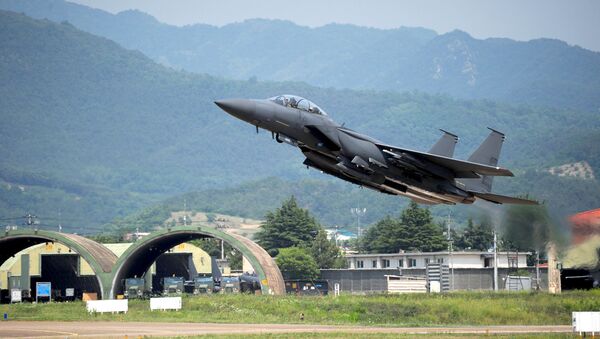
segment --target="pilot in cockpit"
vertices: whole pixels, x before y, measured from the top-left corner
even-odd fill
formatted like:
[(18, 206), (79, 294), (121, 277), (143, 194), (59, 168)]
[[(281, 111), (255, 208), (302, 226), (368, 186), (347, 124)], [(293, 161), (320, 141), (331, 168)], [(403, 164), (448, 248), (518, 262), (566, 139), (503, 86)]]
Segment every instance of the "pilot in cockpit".
[(291, 97), (290, 100), (289, 105), (292, 107), (297, 108), (298, 103), (294, 97)]

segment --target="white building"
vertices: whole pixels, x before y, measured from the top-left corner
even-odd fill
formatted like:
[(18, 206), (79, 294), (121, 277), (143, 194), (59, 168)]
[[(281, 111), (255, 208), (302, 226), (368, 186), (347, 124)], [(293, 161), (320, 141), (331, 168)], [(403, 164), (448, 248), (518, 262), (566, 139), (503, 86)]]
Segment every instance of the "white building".
[[(426, 268), (427, 263), (438, 263), (447, 264), (452, 268), (489, 268), (494, 267), (494, 256), (492, 252), (470, 251), (464, 251), (452, 252), (451, 257), (447, 251), (442, 252), (412, 252), (385, 254), (348, 254), (345, 256), (347, 260), (349, 269), (385, 269), (408, 268)], [(531, 254), (530, 252), (497, 252), (498, 268), (523, 268), (527, 267), (527, 256)]]

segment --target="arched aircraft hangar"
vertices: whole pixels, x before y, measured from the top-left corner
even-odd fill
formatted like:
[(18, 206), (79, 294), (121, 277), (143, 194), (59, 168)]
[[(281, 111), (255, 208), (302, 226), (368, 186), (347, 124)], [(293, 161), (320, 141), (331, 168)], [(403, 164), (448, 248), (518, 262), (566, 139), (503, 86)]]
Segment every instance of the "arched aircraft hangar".
[(20, 251), (33, 245), (48, 242), (60, 243), (70, 248), (88, 262), (95, 274), (100, 288), (100, 296), (104, 299), (110, 299), (122, 293), (122, 279), (136, 276), (142, 276), (160, 255), (177, 245), (193, 239), (206, 238), (215, 238), (224, 241), (240, 252), (253, 266), (260, 280), (262, 293), (278, 295), (285, 293), (285, 287), (282, 275), (274, 261), (266, 251), (251, 240), (235, 234), (227, 233), (209, 227), (197, 226), (180, 226), (157, 231), (139, 240), (128, 248), (123, 255), (119, 258), (103, 245), (81, 236), (50, 231), (34, 230), (8, 230), (0, 235), (0, 264)]
[(50, 242), (63, 244), (81, 256), (90, 266), (95, 274), (98, 284), (100, 295), (106, 295), (110, 290), (109, 284), (112, 269), (118, 257), (104, 246), (94, 241), (78, 235), (62, 233), (52, 231), (36, 230), (13, 230), (5, 231), (0, 238), (0, 263), (4, 263), (8, 259), (22, 250), (37, 244), (46, 243)]
[(285, 294), (285, 287), (283, 277), (273, 259), (264, 249), (245, 237), (229, 233), (225, 233), (209, 227), (195, 226), (181, 226), (155, 232), (141, 239), (132, 245), (117, 261), (113, 269), (112, 289), (106, 298), (111, 298), (122, 293), (122, 286), (119, 282), (125, 278), (135, 276), (142, 276), (159, 256), (173, 246), (190, 240), (202, 238), (216, 238), (224, 241), (240, 252), (253, 266), (261, 282), (261, 289), (263, 294)]

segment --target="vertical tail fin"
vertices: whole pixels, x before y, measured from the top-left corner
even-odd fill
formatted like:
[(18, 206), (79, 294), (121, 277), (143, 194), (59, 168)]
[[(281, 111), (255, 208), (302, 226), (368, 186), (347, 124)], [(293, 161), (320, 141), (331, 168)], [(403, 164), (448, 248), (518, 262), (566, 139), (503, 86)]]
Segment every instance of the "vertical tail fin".
[[(502, 133), (488, 127), (492, 131), (483, 142), (473, 153), (468, 159), (468, 161), (496, 167), (501, 151), (502, 145), (505, 139), (505, 135)], [(492, 186), (493, 176), (483, 176), (478, 179), (464, 179), (461, 181), (469, 191), (482, 192), (491, 192)]]
[(429, 152), (430, 153), (447, 157), (452, 158), (454, 154), (455, 146), (459, 139), (458, 136), (444, 130), (439, 129), (444, 133), (441, 138), (437, 141), (437, 143), (433, 145)]
[(218, 264), (215, 256), (211, 256), (211, 271), (213, 279), (213, 281), (218, 282), (220, 282), (222, 279), (222, 274), (218, 266)]

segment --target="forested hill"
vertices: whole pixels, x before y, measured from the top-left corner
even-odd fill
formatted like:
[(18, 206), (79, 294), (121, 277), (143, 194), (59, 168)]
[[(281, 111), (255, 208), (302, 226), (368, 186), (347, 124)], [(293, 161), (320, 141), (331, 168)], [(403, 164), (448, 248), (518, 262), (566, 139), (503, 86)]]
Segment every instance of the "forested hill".
[(433, 31), (421, 28), (404, 28), (385, 30), (334, 24), (312, 29), (283, 21), (253, 20), (227, 25), (220, 28), (203, 24), (181, 27), (167, 25), (144, 13), (137, 11), (126, 11), (115, 15), (99, 10), (59, 0), (0, 0), (0, 8), (23, 12), (36, 18), (48, 18), (57, 22), (66, 20), (81, 29), (114, 40), (126, 48), (139, 50), (162, 64), (191, 71), (238, 79), (256, 77), (260, 80), (301, 81), (325, 87), (405, 91), (416, 90), (432, 93), (443, 93), (462, 98), (484, 98), (512, 102), (522, 102), (545, 106), (569, 107), (597, 111), (600, 107), (600, 53), (568, 45), (560, 40), (540, 39), (524, 42), (498, 38), (479, 40), (460, 30), (440, 35)]
[[(587, 159), (596, 171), (600, 168), (597, 148), (589, 148), (587, 140), (597, 137), (600, 123), (595, 112), (516, 106), (486, 101), (471, 101), (426, 94), (322, 89), (301, 83), (281, 82), (231, 81), (204, 75), (176, 71), (157, 64), (140, 52), (127, 50), (112, 41), (83, 32), (68, 23), (58, 24), (45, 20), (35, 20), (17, 13), (0, 11), (0, 98), (0, 215), (30, 212), (55, 215), (58, 209), (65, 216), (87, 217), (85, 224), (105, 222), (118, 215), (124, 215), (145, 204), (174, 194), (220, 187), (228, 187), (269, 176), (293, 180), (325, 177), (314, 171), (305, 171), (300, 151), (273, 142), (267, 133), (255, 134), (254, 128), (232, 118), (212, 104), (215, 99), (233, 97), (263, 98), (282, 93), (294, 93), (310, 98), (330, 113), (333, 119), (392, 144), (425, 150), (439, 138), (437, 127), (445, 128), (462, 136), (457, 155), (464, 158), (487, 134), (486, 125), (505, 131), (508, 137), (500, 163), (516, 169), (516, 183), (525, 169), (544, 171), (547, 167)], [(560, 185), (582, 196), (576, 207), (592, 207), (600, 204), (596, 196), (581, 190), (581, 185), (553, 177), (549, 185)], [(497, 189), (505, 193), (528, 193), (517, 186), (510, 186), (510, 192), (499, 183)], [(535, 176), (527, 181), (535, 183)]]
[[(138, 227), (145, 230), (151, 230), (161, 225), (171, 216), (171, 212), (182, 211), (186, 206), (188, 213), (201, 212), (210, 212), (256, 219), (264, 219), (266, 213), (280, 207), (282, 202), (291, 196), (295, 196), (300, 207), (308, 209), (324, 226), (332, 228), (336, 226), (356, 233), (357, 220), (349, 210), (355, 207), (366, 208), (367, 213), (360, 218), (363, 226), (373, 224), (387, 215), (398, 216), (408, 204), (409, 199), (386, 195), (339, 181), (323, 180), (326, 174), (322, 174), (320, 178), (297, 181), (282, 180), (278, 177), (272, 177), (246, 183), (232, 188), (212, 189), (178, 195), (109, 223), (104, 230), (116, 234), (133, 231)], [(502, 181), (498, 186), (505, 192), (526, 191), (550, 206), (549, 212), (556, 226), (566, 226), (565, 216), (600, 204), (600, 185), (595, 182), (556, 177), (544, 172), (528, 171), (517, 178)], [(456, 206), (440, 205), (431, 207), (432, 213), (438, 222), (451, 216), (459, 228), (466, 224), (468, 217), (479, 219), (483, 217), (492, 217), (500, 225), (508, 205), (495, 205), (484, 202), (477, 202), (472, 205), (460, 205)]]

